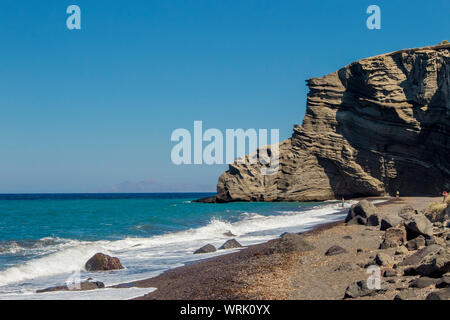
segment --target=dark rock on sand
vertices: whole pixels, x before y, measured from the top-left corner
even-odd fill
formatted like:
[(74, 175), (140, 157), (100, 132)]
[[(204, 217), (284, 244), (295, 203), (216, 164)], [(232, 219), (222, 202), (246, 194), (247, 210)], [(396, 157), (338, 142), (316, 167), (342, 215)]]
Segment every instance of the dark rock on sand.
[(413, 251), (418, 250), (426, 246), (426, 239), (422, 236), (418, 236), (418, 237), (408, 241), (406, 245), (406, 246), (409, 251)]
[(384, 231), (390, 228), (395, 227), (399, 225), (403, 224), (404, 219), (399, 216), (395, 214), (389, 214), (382, 217), (380, 224), (380, 230)]
[(360, 281), (354, 282), (348, 286), (345, 292), (344, 299), (347, 298), (357, 298), (366, 296), (370, 296), (376, 294), (378, 290), (374, 289), (369, 289), (367, 286), (366, 280), (362, 280)]
[(408, 290), (403, 290), (394, 297), (394, 300), (409, 300), (415, 298), (416, 298), (416, 294), (414, 290), (410, 289)]
[(325, 255), (329, 256), (334, 255), (343, 254), (348, 252), (347, 250), (339, 246), (336, 245), (331, 247), (325, 252)]
[(413, 239), (421, 235), (423, 236), (430, 237), (433, 235), (433, 226), (431, 222), (424, 215), (420, 214), (417, 214), (406, 221), (405, 220), (405, 225), (407, 233), (408, 240)]
[(356, 216), (347, 222), (347, 225), (366, 225), (367, 221), (367, 219), (360, 216)]
[(393, 278), (391, 279), (386, 280), (386, 282), (391, 284), (395, 284), (397, 281), (397, 280)]
[(418, 251), (412, 255), (407, 257), (401, 262), (398, 264), (401, 266), (409, 266), (416, 265), (420, 264), (423, 259), (427, 256), (433, 254), (441, 249), (442, 247), (438, 245), (432, 245), (427, 247), (426, 247)]
[(438, 282), (436, 284), (436, 288), (449, 288), (450, 286), (450, 276), (445, 276), (438, 280)]
[(383, 276), (386, 277), (395, 277), (397, 276), (397, 272), (395, 270), (391, 269), (386, 269), (385, 271), (384, 269)]
[(417, 276), (418, 274), (414, 267), (409, 267), (404, 269), (403, 274), (405, 276)]
[(426, 300), (450, 300), (450, 288), (446, 288), (444, 289), (430, 293), (426, 298)]
[(82, 282), (78, 284), (75, 284), (69, 288), (67, 285), (61, 286), (52, 287), (40, 290), (37, 290), (36, 293), (56, 292), (59, 291), (85, 291), (99, 289), (104, 288), (105, 286), (103, 282), (91, 282), (85, 281), (87, 282)]
[(380, 249), (385, 249), (389, 248), (398, 247), (402, 245), (406, 242), (406, 231), (404, 225), (399, 225), (401, 226), (392, 227), (386, 230), (384, 235), (382, 244), (380, 245)]
[(378, 213), (378, 209), (376, 208), (374, 204), (366, 200), (362, 200), (357, 204), (352, 205), (344, 222), (348, 222), (352, 220), (356, 217), (360, 217), (364, 219), (360, 221), (367, 221), (366, 219), (372, 215), (376, 214)]
[(432, 253), (426, 256), (421, 260), (419, 265), (415, 268), (418, 274), (423, 276), (440, 277), (446, 273), (450, 271), (450, 248), (441, 247), (439, 250)]
[(375, 263), (380, 266), (384, 266), (393, 264), (393, 260), (391, 256), (385, 253), (381, 252), (377, 254), (374, 260)]
[(280, 254), (295, 252), (302, 252), (314, 250), (314, 246), (310, 243), (302, 238), (300, 235), (292, 233), (288, 233), (277, 239), (271, 240), (266, 243), (261, 253), (267, 254), (281, 253)]
[(405, 246), (401, 246), (397, 248), (395, 252), (395, 255), (403, 255), (408, 253), (409, 251)]
[(367, 221), (366, 225), (369, 226), (379, 226), (381, 222), (382, 219), (382, 215), (380, 213), (376, 213), (371, 215), (367, 218)]
[(118, 258), (109, 256), (102, 253), (97, 253), (91, 258), (87, 261), (85, 265), (85, 269), (88, 271), (103, 271), (114, 270), (123, 269), (123, 267)]
[(399, 210), (398, 216), (406, 220), (409, 219), (410, 219), (416, 215), (417, 213), (417, 212), (414, 208), (409, 205), (407, 205), (403, 207)]
[(213, 245), (209, 244), (206, 245), (198, 249), (194, 252), (194, 254), (198, 254), (211, 253), (216, 251), (216, 249)]
[(243, 246), (237, 241), (238, 240), (233, 239), (226, 241), (220, 248), (219, 246), (219, 250), (230, 249), (235, 248), (239, 248)]
[(430, 286), (434, 286), (438, 281), (438, 279), (427, 277), (421, 277), (416, 279), (415, 279), (410, 283), (409, 287), (412, 288), (425, 288)]

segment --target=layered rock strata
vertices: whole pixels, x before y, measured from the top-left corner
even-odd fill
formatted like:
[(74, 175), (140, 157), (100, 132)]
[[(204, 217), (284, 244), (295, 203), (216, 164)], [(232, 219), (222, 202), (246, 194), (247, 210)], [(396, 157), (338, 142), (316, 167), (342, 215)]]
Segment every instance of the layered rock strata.
[(450, 44), (403, 50), (360, 60), (326, 76), (307, 80), (307, 84), (310, 90), (307, 99), (306, 114), (302, 125), (295, 125), (292, 137), (279, 144), (279, 160), (278, 171), (272, 175), (263, 175), (261, 163), (250, 163), (248, 156), (245, 162), (231, 164), (228, 171), (222, 174), (217, 185), (217, 202), (241, 201), (308, 201), (365, 196), (392, 195), (399, 191), (401, 195), (437, 195), (450, 186)]

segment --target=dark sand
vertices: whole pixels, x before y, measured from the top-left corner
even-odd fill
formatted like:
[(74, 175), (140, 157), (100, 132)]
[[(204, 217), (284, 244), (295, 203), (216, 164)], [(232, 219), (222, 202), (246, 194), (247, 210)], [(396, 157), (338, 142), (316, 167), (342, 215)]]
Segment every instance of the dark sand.
[[(353, 282), (367, 279), (368, 275), (364, 266), (372, 260), (378, 252), (390, 253), (396, 249), (378, 250), (383, 232), (379, 228), (359, 225), (345, 226), (343, 222), (322, 225), (300, 235), (316, 247), (313, 251), (265, 254), (265, 248), (269, 247), (271, 242), (248, 247), (237, 252), (203, 260), (195, 264), (172, 269), (156, 277), (124, 285), (128, 286), (133, 285), (144, 288), (157, 288), (157, 290), (137, 299), (191, 300), (250, 299), (342, 299), (348, 285)], [(397, 212), (403, 206), (410, 205), (419, 211), (426, 208), (431, 202), (442, 198), (418, 197), (406, 197), (400, 199), (386, 198), (387, 202), (377, 205), (383, 213)], [(389, 283), (383, 280), (382, 286), (387, 292), (365, 299), (392, 299), (400, 288), (408, 286), (409, 278), (401, 277), (390, 279)], [(326, 250), (335, 244), (346, 249), (347, 253), (331, 256), (325, 256)], [(428, 293), (430, 289), (422, 289), (421, 299)], [(401, 255), (395, 259), (404, 259)]]

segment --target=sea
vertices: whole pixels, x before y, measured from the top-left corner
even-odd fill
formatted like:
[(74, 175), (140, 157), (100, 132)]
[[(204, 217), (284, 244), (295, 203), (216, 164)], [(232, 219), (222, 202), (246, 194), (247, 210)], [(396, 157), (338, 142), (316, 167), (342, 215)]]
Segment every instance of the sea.
[[(37, 300), (43, 299), (64, 300), (102, 299), (123, 300), (143, 295), (157, 289), (132, 287), (119, 289), (102, 289), (82, 292), (75, 291), (35, 293), (40, 289), (82, 281), (90, 279), (103, 282), (107, 286), (135, 281), (155, 276), (169, 269), (192, 263), (202, 259), (235, 251), (240, 249), (220, 250), (213, 253), (194, 255), (195, 250), (207, 244), (218, 247), (233, 237), (244, 246), (261, 243), (274, 238), (285, 232), (302, 232), (324, 223), (338, 221), (345, 218), (347, 210), (342, 208), (338, 202), (277, 202), (273, 203), (255, 202), (250, 203), (240, 202), (221, 204), (196, 203), (192, 200), (214, 195), (206, 193), (153, 193), (149, 194), (16, 194), (0, 195), (0, 299)], [(118, 257), (125, 268), (121, 270), (104, 272), (87, 272), (84, 268), (86, 261), (98, 252)]]

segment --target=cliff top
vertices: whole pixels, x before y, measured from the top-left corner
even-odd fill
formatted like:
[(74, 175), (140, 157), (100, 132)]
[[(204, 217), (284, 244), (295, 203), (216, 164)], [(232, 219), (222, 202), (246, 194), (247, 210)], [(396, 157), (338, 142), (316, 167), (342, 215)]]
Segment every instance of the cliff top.
[[(341, 69), (347, 68), (348, 67), (354, 64), (358, 63), (362, 61), (379, 57), (390, 56), (402, 53), (424, 52), (427, 51), (435, 51), (445, 49), (450, 49), (450, 43), (447, 43), (443, 44), (439, 44), (432, 46), (428, 46), (412, 48), (402, 49), (391, 52), (386, 53), (368, 57), (362, 58), (352, 62)], [(309, 79), (306, 80), (307, 83), (314, 79), (318, 79), (323, 77), (321, 76), (319, 77), (313, 77)], [(331, 73), (338, 72), (336, 71), (335, 71)]]

